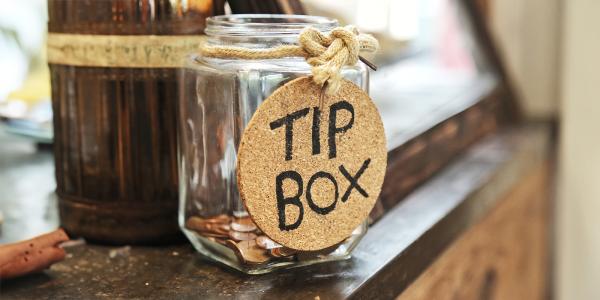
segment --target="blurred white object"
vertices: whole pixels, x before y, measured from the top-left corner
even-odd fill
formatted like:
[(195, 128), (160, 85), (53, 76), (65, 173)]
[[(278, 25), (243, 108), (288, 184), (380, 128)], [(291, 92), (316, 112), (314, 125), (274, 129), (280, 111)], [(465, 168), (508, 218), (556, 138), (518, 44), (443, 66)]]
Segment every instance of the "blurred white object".
[(378, 34), (379, 39), (380, 37), (404, 41), (411, 40), (418, 37), (422, 19), (427, 16), (424, 15), (425, 8), (438, 5), (439, 0), (360, 0), (336, 1), (302, 0), (310, 14), (324, 15), (336, 18), (340, 20), (342, 24), (356, 24), (361, 31)]
[(386, 32), (389, 26), (389, 12), (390, 0), (359, 0), (355, 8), (355, 19), (354, 23), (362, 30), (368, 32), (375, 32), (382, 33)]
[(421, 1), (417, 0), (396, 0), (390, 2), (389, 10), (389, 21), (388, 30), (392, 38), (399, 40), (410, 40), (416, 38), (419, 34), (419, 5)]
[(0, 0), (0, 40), (0, 67), (0, 103), (4, 100), (11, 91), (20, 87), (28, 72), (29, 63), (32, 56), (37, 55), (43, 46), (46, 33), (46, 23), (47, 19), (46, 0), (40, 0), (16, 1), (8, 0)]
[(45, 57), (45, 44), (47, 13), (46, 0), (34, 0), (22, 1), (0, 0), (0, 53), (0, 113), (0, 124), (8, 132), (31, 138), (42, 143), (52, 143), (52, 112), (50, 98), (50, 78)]
[(28, 110), (28, 106), (26, 102), (21, 100), (13, 100), (9, 101), (0, 102), (0, 117), (5, 118), (24, 118), (26, 115)]
[(39, 143), (49, 144), (53, 142), (52, 109), (50, 99), (45, 99), (32, 107), (23, 115), (17, 118), (6, 119), (4, 123), (2, 124), (6, 132), (26, 137), (34, 140)]

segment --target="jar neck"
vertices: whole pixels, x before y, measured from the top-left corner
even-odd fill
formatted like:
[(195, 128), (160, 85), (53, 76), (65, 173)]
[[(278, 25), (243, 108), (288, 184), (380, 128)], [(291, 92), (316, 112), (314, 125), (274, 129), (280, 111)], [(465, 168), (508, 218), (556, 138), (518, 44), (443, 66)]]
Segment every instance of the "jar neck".
[(337, 20), (325, 17), (297, 15), (241, 14), (239, 15), (228, 15), (211, 17), (207, 19), (207, 27), (205, 32), (208, 37), (207, 43), (214, 45), (228, 45), (251, 48), (266, 48), (284, 44), (298, 44), (298, 36), (303, 29), (309, 26), (313, 27), (323, 32), (329, 32), (339, 25)]

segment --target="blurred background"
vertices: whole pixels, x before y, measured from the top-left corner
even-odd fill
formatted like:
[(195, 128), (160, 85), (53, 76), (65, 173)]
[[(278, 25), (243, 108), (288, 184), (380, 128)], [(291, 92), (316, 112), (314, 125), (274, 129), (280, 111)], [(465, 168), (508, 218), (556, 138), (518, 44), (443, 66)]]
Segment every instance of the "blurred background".
[[(525, 118), (530, 120), (555, 122), (559, 127), (558, 166), (556, 188), (554, 260), (555, 264), (554, 293), (557, 299), (600, 299), (600, 291), (595, 285), (600, 273), (600, 219), (595, 215), (600, 212), (600, 140), (596, 137), (600, 128), (600, 79), (597, 73), (600, 68), (600, 35), (596, 32), (600, 27), (600, 1), (588, 0), (477, 0), (481, 16), (488, 25), (517, 96)], [(52, 113), (50, 101), (50, 78), (46, 62), (45, 47), (47, 12), (45, 0), (0, 0), (0, 151), (0, 172), (24, 193), (51, 193), (52, 189), (36, 189), (36, 178), (29, 178), (27, 182), (18, 176), (20, 171), (11, 169), (21, 159), (26, 160), (26, 154), (43, 150), (52, 140)], [(453, 76), (455, 85), (475, 75), (475, 63), (481, 69), (481, 63), (462, 52), (458, 45), (451, 52), (452, 44), (438, 38), (452, 35), (452, 23), (461, 21), (447, 16), (448, 0), (359, 0), (337, 1), (303, 0), (307, 13), (335, 17), (345, 24), (355, 24), (364, 31), (372, 33), (382, 41), (382, 51), (374, 60), (381, 65), (408, 57), (425, 49), (444, 48), (444, 67), (461, 76)], [(403, 83), (409, 88), (419, 84), (441, 83), (431, 69), (405, 68), (406, 72)], [(31, 232), (52, 227), (56, 224), (31, 224)], [(32, 206), (30, 213), (47, 214), (48, 209)], [(53, 176), (52, 169), (47, 173), (38, 176)], [(462, 42), (470, 43), (467, 35)], [(3, 197), (0, 190), (0, 202), (5, 201)], [(24, 139), (36, 143), (23, 143)]]

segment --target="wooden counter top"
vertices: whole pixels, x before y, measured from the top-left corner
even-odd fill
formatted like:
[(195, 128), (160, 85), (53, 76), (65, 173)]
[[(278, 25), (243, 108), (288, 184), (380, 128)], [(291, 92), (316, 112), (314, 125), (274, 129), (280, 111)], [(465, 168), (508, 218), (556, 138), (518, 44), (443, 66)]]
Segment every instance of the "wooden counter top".
[[(549, 158), (551, 145), (548, 126), (528, 126), (501, 132), (479, 142), (395, 206), (373, 225), (355, 250), (350, 260), (295, 269), (257, 276), (244, 275), (204, 260), (187, 244), (168, 247), (131, 247), (130, 254), (111, 258), (109, 252), (117, 247), (86, 245), (69, 248), (67, 259), (41, 274), (0, 282), (0, 299), (118, 298), (207, 299), (226, 297), (245, 299), (287, 299), (392, 298), (398, 295), (432, 264), (436, 257), (464, 232), (484, 216), (497, 201), (528, 172)], [(16, 147), (29, 147), (0, 133), (0, 209), (5, 217), (0, 242), (15, 241), (52, 228), (58, 224), (52, 191), (54, 185), (52, 157), (49, 152), (33, 151), (26, 155), (15, 152)]]

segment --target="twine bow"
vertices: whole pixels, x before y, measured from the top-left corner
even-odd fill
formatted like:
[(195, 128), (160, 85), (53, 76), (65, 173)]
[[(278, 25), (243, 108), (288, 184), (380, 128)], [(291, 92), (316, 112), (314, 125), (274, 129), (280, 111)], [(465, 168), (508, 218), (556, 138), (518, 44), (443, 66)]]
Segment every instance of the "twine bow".
[(205, 45), (200, 49), (203, 56), (217, 58), (260, 59), (269, 59), (289, 57), (304, 57), (311, 68), (313, 79), (319, 86), (326, 86), (326, 94), (335, 94), (341, 86), (342, 76), (340, 72), (342, 67), (355, 65), (360, 58), (359, 52), (375, 52), (379, 46), (378, 41), (372, 36), (368, 34), (362, 34), (353, 26), (334, 28), (330, 34), (324, 34), (312, 27), (305, 28), (299, 35), (299, 45), (283, 45), (272, 48), (255, 49), (242, 47)]

